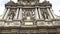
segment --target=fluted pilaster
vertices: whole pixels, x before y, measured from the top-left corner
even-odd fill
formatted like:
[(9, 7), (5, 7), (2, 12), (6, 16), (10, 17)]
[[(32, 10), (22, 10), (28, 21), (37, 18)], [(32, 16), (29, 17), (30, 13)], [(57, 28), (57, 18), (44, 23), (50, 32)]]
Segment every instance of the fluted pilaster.
[(53, 17), (50, 10), (49, 9), (48, 7), (47, 9), (51, 20), (52, 18), (53, 20)]
[(4, 20), (5, 18), (6, 20), (9, 13), (10, 9), (9, 7), (4, 17)]
[(19, 16), (18, 19), (21, 20), (22, 18), (22, 8), (20, 8)]
[(43, 19), (40, 8), (38, 8), (39, 14), (40, 19)]
[(37, 8), (35, 8), (35, 19), (38, 20), (39, 18)]
[(19, 18), (18, 17), (19, 9), (18, 7), (14, 18), (15, 19)]

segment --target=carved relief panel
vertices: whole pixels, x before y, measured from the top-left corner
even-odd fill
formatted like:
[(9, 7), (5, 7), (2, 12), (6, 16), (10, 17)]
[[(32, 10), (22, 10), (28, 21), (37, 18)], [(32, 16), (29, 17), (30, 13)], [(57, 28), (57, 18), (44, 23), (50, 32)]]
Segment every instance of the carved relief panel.
[(29, 0), (31, 1), (27, 0), (29, 1), (23, 0), (25, 1), (19, 1), (18, 5), (19, 4), (28, 5), (33, 5), (37, 2), (35, 1), (33, 1)]
[(7, 21), (9, 22), (5, 22), (4, 25), (5, 26), (7, 27), (12, 26), (20, 26), (20, 21), (15, 21), (11, 22), (13, 21)]
[(23, 15), (23, 19), (29, 19), (27, 20), (31, 19), (34, 19), (35, 16), (34, 9), (29, 9), (25, 8), (24, 10), (23, 8), (23, 13), (22, 13)]
[(40, 11), (41, 9), (41, 13), (44, 19), (49, 19), (49, 14), (47, 10), (47, 8), (41, 8)]
[(8, 15), (8, 20), (13, 20), (16, 12), (16, 9), (12, 8), (11, 8)]
[(37, 26), (53, 26), (53, 22), (47, 21), (38, 21), (37, 24)]

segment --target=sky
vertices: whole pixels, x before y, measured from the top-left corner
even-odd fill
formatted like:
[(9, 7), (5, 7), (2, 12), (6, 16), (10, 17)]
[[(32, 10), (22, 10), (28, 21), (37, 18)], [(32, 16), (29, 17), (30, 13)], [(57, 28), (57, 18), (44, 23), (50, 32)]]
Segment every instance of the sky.
[[(54, 14), (60, 16), (60, 10), (59, 12), (60, 8), (60, 0), (46, 0), (49, 1), (52, 5), (52, 7)], [(5, 4), (9, 2), (11, 0), (0, 0), (0, 15), (3, 15), (4, 14)], [(11, 1), (17, 2), (17, 0), (13, 0)], [(43, 2), (45, 0), (40, 0), (40, 2)]]

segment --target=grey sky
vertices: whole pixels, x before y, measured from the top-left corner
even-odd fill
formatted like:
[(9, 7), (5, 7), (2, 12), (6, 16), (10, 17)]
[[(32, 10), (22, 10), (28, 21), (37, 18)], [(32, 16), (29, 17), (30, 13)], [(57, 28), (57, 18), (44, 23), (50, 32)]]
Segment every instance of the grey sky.
[[(46, 1), (50, 1), (51, 5), (52, 3), (52, 8), (55, 14), (59, 16), (60, 16), (60, 11), (59, 13), (60, 7), (60, 0), (48, 0)], [(4, 13), (4, 4), (5, 4), (10, 1), (8, 0), (0, 0), (0, 15)], [(17, 0), (12, 0), (15, 2), (17, 2)], [(40, 2), (44, 1), (45, 0), (40, 0)]]

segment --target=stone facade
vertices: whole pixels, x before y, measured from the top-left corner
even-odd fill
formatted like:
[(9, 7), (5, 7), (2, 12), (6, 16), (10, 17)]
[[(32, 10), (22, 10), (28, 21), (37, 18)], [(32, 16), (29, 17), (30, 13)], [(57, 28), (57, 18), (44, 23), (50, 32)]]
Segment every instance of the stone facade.
[(46, 1), (46, 0), (41, 3), (39, 3), (39, 0), (17, 0), (17, 3), (15, 3), (12, 1), (11, 1), (6, 4), (5, 5), (5, 12), (1, 20), (0, 21), (0, 34), (60, 34), (60, 19), (56, 19), (53, 14), (52, 11), (52, 4), (48, 2), (50, 1)]

